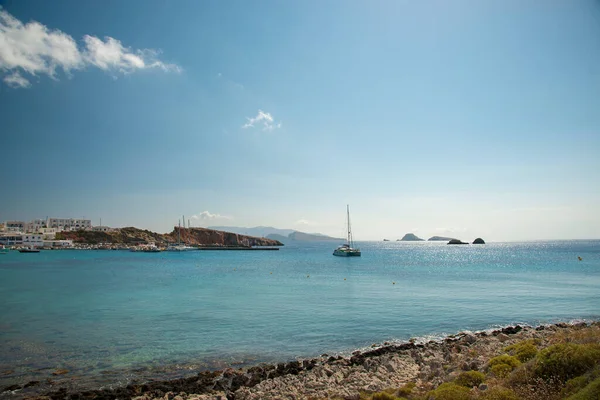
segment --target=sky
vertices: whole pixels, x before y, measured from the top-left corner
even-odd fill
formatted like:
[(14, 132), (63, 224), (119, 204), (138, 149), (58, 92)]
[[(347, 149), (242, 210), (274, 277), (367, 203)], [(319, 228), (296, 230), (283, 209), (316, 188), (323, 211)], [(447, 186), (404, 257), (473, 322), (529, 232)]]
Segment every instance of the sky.
[(349, 203), (355, 240), (398, 239), (409, 231), (425, 238), (435, 235), (502, 241), (600, 238), (600, 0), (442, 0), (214, 1), (176, 0), (83, 1), (0, 0), (0, 148), (3, 171), (0, 187), (0, 221), (53, 217), (91, 218), (94, 225), (133, 226), (167, 233), (185, 216), (193, 226), (272, 226), (344, 237), (346, 207)]

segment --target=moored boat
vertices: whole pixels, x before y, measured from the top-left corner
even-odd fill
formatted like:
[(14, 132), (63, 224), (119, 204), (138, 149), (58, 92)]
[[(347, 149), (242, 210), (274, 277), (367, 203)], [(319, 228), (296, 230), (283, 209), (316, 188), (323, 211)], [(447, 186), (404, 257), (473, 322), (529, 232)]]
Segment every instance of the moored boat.
[[(179, 252), (184, 251), (196, 250), (196, 248), (181, 242), (181, 223), (179, 223), (178, 232), (178, 242), (175, 244), (168, 244), (166, 251), (175, 251)], [(184, 220), (184, 227), (185, 225), (185, 218)]]
[(40, 251), (39, 249), (33, 248), (22, 248), (18, 250), (21, 253), (39, 253)]
[(341, 245), (334, 250), (333, 255), (336, 256), (346, 257), (361, 256), (361, 252), (359, 248), (354, 248), (353, 238), (352, 234), (351, 227), (349, 212), (349, 207), (347, 204), (347, 243)]

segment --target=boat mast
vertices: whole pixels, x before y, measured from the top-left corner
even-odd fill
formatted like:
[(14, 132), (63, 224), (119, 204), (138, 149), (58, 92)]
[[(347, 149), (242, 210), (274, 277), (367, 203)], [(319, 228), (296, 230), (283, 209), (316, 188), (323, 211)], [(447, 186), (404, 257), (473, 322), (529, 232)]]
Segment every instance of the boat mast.
[(349, 205), (347, 205), (347, 230), (348, 228), (347, 236), (347, 240), (350, 247), (353, 247), (351, 235), (351, 230), (349, 212)]
[(181, 234), (180, 236), (181, 230), (181, 220), (179, 220), (178, 225), (179, 223), (178, 232), (178, 245), (180, 245), (180, 238)]

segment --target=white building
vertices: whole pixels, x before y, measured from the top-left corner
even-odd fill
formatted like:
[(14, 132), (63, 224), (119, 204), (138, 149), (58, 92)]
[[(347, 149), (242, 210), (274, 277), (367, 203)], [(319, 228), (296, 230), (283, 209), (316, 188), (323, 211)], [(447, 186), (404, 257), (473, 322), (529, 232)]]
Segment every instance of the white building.
[(24, 246), (31, 247), (42, 247), (44, 246), (43, 235), (41, 234), (35, 234), (31, 233), (33, 234), (26, 234), (22, 235), (22, 243)]
[(88, 230), (92, 228), (91, 220), (87, 219), (75, 219), (71, 218), (67, 219), (53, 218), (49, 218), (47, 222), (47, 228), (55, 228), (60, 231), (79, 230)]
[(43, 242), (43, 246), (46, 247), (58, 248), (63, 247), (72, 247), (73, 245), (73, 241), (71, 240), (44, 240)]
[(24, 232), (31, 233), (36, 233), (40, 231), (42, 229), (47, 227), (47, 220), (45, 219), (35, 219), (25, 224), (25, 228)]
[(8, 232), (24, 232), (25, 230), (25, 222), (23, 221), (6, 221), (4, 225), (5, 225), (5, 231)]
[(21, 245), (23, 244), (23, 235), (14, 233), (13, 234), (9, 233), (5, 233), (5, 234), (0, 235), (0, 245), (8, 246)]

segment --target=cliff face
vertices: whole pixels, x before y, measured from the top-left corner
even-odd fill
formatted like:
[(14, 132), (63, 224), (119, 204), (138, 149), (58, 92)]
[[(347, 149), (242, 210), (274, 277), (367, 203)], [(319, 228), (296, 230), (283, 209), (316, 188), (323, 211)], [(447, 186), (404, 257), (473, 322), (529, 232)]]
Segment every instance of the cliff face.
[(81, 231), (63, 232), (57, 234), (57, 239), (68, 239), (72, 240), (76, 243), (97, 244), (102, 243), (125, 244), (149, 243), (152, 242), (159, 246), (164, 246), (170, 243), (176, 243), (178, 240), (178, 230), (181, 229), (181, 241), (189, 245), (210, 246), (280, 246), (283, 244), (276, 240), (254, 237), (232, 233), (202, 228), (181, 228), (175, 227), (171, 233), (161, 234), (132, 227), (127, 227), (108, 232)]
[(178, 230), (181, 229), (181, 241), (191, 245), (208, 245), (231, 246), (280, 246), (283, 244), (276, 240), (249, 236), (228, 232), (214, 230), (203, 228), (180, 228), (176, 227), (171, 233), (164, 235), (172, 244), (178, 241)]

